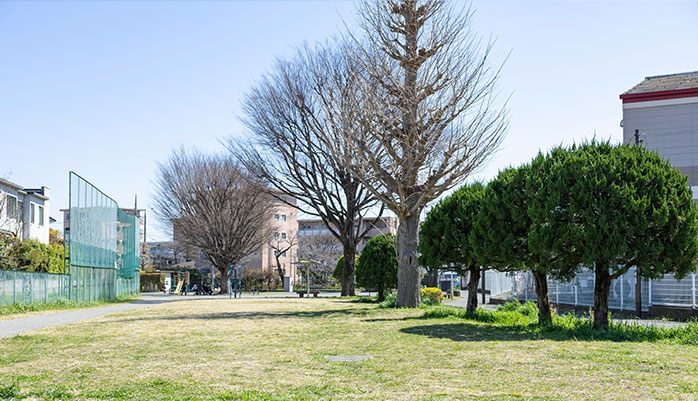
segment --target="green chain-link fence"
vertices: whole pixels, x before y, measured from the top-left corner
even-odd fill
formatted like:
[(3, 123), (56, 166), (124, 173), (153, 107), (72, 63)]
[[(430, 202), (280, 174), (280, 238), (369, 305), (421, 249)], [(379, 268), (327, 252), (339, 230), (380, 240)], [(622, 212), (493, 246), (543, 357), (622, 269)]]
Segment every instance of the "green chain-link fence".
[(18, 271), (0, 271), (0, 304), (47, 302), (62, 299), (69, 299), (80, 302), (114, 298), (126, 294), (136, 294), (140, 291), (139, 221), (137, 216), (132, 216), (121, 210), (116, 202), (74, 172), (70, 172), (69, 177), (70, 187), (68, 221), (68, 228), (65, 233), (66, 253), (65, 274), (53, 274)]

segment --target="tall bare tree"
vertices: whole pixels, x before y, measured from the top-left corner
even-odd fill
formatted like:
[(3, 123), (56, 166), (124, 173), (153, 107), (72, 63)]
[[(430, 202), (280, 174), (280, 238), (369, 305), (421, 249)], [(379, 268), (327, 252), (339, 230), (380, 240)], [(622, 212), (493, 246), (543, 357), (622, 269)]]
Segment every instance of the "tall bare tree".
[[(351, 144), (350, 149), (333, 147), (332, 154), (351, 154), (342, 164), (399, 217), (398, 244), (398, 305), (408, 307), (419, 306), (420, 272), (417, 261), (418, 230), (420, 214), (427, 203), (464, 180), (493, 154), (500, 144), (507, 127), (506, 110), (495, 106), (496, 85), (500, 71), (489, 67), (491, 42), (482, 48), (479, 38), (471, 31), (471, 9), (456, 9), (444, 0), (371, 0), (361, 4), (358, 8), (362, 35), (356, 35), (352, 62), (360, 66), (361, 78), (352, 80), (360, 89), (353, 108), (360, 111), (358, 121), (363, 128), (334, 132), (342, 135), (341, 144)], [(325, 143), (331, 146), (340, 141), (334, 136)]]
[(275, 232), (274, 237), (270, 240), (269, 245), (274, 254), (277, 273), (282, 283), (287, 273), (287, 267), (285, 263), (281, 262), (281, 257), (298, 245), (297, 235), (294, 233), (283, 233)]
[(315, 273), (322, 278), (323, 285), (328, 283), (339, 259), (343, 254), (342, 246), (334, 236), (328, 233), (322, 232), (317, 233), (308, 233), (299, 235), (298, 254), (300, 260), (313, 260), (317, 262), (312, 266)]
[[(351, 158), (352, 146), (344, 143), (342, 132), (356, 130), (358, 110), (350, 109), (356, 105), (354, 99), (356, 86), (353, 81), (355, 76), (343, 45), (336, 44), (313, 48), (305, 47), (299, 50), (294, 58), (277, 61), (272, 71), (264, 75), (244, 100), (245, 123), (252, 135), (250, 142), (241, 144), (234, 138), (229, 140), (228, 146), (256, 176), (269, 182), (274, 189), (299, 199), (299, 205), (288, 204), (302, 209), (307, 214), (318, 216), (342, 245), (345, 265), (341, 282), (341, 296), (355, 295), (355, 256), (357, 244), (367, 233), (366, 227), (360, 224), (368, 211), (375, 207), (380, 218), (384, 207), (375, 197), (339, 160)], [(331, 136), (338, 139), (330, 149), (322, 139)]]
[[(265, 183), (253, 177), (234, 159), (228, 156), (208, 155), (195, 151), (181, 149), (171, 154), (168, 161), (159, 164), (157, 169), (155, 211), (160, 218), (173, 225), (175, 241), (182, 241), (183, 245), (201, 250), (216, 269), (221, 273), (221, 277), (227, 277), (229, 267), (238, 263), (246, 256), (254, 252), (271, 239), (272, 229), (270, 216), (273, 212), (273, 199), (267, 194)], [(224, 290), (228, 290), (229, 284), (224, 278)]]

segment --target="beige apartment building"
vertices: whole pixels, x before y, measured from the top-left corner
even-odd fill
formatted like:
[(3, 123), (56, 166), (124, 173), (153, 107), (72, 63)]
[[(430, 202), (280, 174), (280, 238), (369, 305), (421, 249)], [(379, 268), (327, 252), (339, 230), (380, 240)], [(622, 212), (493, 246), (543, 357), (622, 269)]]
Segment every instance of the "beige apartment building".
[(268, 243), (262, 246), (258, 251), (244, 259), (241, 264), (244, 268), (268, 270), (276, 270), (277, 266), (276, 254), (279, 253), (279, 262), (281, 266), (285, 271), (285, 276), (293, 278), (295, 282), (297, 278), (297, 266), (298, 234), (297, 209), (290, 205), (297, 205), (296, 198), (281, 196), (286, 202), (280, 200), (276, 200), (274, 209), (269, 218), (271, 219), (274, 232), (273, 239)]
[[(357, 245), (357, 252), (360, 254), (369, 239), (380, 234), (391, 233), (397, 236), (398, 224), (398, 220), (396, 217), (387, 216), (376, 219), (375, 217), (367, 217), (362, 220), (361, 225), (362, 230), (368, 229), (366, 236)], [(300, 219), (297, 226), (299, 247), (303, 247), (304, 242), (311, 240), (314, 236), (327, 235), (331, 235), (330, 231), (321, 219)], [(342, 245), (337, 241), (340, 250)]]

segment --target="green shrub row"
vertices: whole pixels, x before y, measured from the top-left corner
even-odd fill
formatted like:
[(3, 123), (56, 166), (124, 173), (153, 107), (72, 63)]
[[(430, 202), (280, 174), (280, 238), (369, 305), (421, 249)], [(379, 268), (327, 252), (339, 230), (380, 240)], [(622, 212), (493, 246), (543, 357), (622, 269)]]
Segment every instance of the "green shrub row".
[(59, 273), (63, 273), (64, 267), (64, 251), (62, 246), (57, 244), (44, 244), (34, 239), (30, 239), (22, 241), (14, 236), (6, 234), (0, 234), (0, 270), (20, 270), (34, 272)]

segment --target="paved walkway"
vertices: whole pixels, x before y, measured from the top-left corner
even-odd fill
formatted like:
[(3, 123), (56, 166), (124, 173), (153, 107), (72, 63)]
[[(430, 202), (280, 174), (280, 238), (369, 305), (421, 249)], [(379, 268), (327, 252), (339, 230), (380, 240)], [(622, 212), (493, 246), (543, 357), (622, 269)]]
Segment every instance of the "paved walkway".
[(69, 323), (100, 316), (115, 312), (128, 310), (144, 306), (152, 305), (183, 299), (178, 297), (173, 297), (162, 295), (144, 295), (143, 299), (131, 303), (127, 303), (109, 306), (90, 308), (80, 310), (68, 311), (46, 314), (0, 321), (0, 338), (12, 336), (43, 328)]

